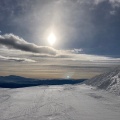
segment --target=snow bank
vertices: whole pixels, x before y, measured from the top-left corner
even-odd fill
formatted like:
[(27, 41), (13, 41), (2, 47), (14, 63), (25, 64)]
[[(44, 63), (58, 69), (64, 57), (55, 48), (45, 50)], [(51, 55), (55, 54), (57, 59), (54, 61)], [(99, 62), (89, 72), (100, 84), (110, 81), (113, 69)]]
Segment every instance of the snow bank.
[(95, 87), (109, 91), (118, 95), (120, 95), (120, 65), (119, 67), (115, 68), (112, 70), (103, 74), (97, 76), (89, 80), (85, 81), (85, 84), (95, 86)]

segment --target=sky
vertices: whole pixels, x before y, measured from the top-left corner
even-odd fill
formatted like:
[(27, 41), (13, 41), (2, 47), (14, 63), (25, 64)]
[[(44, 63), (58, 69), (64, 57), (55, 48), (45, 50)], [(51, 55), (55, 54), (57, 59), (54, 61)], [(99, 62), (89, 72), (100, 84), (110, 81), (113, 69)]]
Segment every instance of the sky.
[[(18, 75), (27, 77), (38, 78), (72, 78), (76, 79), (85, 78), (90, 78), (107, 70), (112, 66), (116, 66), (120, 64), (120, 33), (119, 35), (120, 27), (120, 0), (0, 0), (0, 75)], [(48, 38), (51, 33), (53, 33), (56, 39), (54, 45), (49, 44)]]

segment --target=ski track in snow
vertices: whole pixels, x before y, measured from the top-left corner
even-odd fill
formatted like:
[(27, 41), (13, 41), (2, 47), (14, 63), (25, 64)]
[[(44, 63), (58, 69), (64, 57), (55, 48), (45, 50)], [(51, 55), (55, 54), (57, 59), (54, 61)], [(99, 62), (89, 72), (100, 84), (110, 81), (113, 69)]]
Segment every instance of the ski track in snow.
[(93, 87), (92, 87), (85, 85), (65, 85), (61, 86), (49, 86), (21, 88), (13, 89), (8, 89), (0, 88), (0, 120), (120, 120), (120, 96), (116, 96), (107, 92), (103, 90), (97, 90)]

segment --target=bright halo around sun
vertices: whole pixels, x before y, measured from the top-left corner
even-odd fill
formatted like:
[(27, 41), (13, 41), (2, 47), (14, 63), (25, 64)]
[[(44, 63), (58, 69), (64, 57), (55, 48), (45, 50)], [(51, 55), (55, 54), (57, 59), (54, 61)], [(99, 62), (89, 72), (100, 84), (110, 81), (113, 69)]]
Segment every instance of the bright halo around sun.
[(52, 46), (54, 45), (56, 41), (56, 37), (54, 33), (50, 33), (47, 39), (49, 44)]

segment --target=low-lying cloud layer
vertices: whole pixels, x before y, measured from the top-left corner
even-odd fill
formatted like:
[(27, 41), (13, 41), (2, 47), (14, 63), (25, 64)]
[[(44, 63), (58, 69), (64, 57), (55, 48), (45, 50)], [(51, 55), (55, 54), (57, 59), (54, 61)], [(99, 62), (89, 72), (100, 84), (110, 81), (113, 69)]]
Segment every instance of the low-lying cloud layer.
[(23, 51), (31, 52), (36, 53), (40, 53), (54, 55), (57, 53), (57, 52), (58, 51), (53, 48), (46, 46), (38, 46), (33, 43), (29, 43), (23, 39), (18, 37), (19, 36), (16, 36), (12, 34), (7, 34), (3, 35), (0, 35), (0, 45), (3, 45), (10, 49), (15, 49)]
[[(30, 43), (19, 37), (15, 35), (11, 34), (7, 34), (3, 35), (0, 35), (0, 45), (7, 47), (8, 49), (12, 49), (12, 51), (6, 50), (5, 51), (0, 53), (0, 59), (5, 60), (21, 62), (22, 61), (33, 62), (37, 61), (38, 63), (40, 59), (43, 58), (47, 59), (48, 58), (54, 58), (71, 60), (78, 61), (82, 60), (83, 61), (109, 61), (113, 60), (112, 61), (116, 60), (119, 61), (120, 59), (116, 59), (104, 56), (92, 55), (84, 54), (80, 54), (84, 51), (82, 49), (64, 50), (57, 50), (51, 47), (45, 46), (40, 46), (33, 44), (35, 43)], [(21, 53), (20, 52), (20, 51), (24, 51)], [(21, 54), (21, 58), (20, 57)], [(28, 52), (30, 53), (27, 53)], [(8, 57), (5, 57), (6, 56)]]
[(13, 57), (9, 57), (1, 56), (0, 54), (0, 60), (9, 61), (24, 62), (35, 62), (35, 60), (24, 58), (19, 58)]

